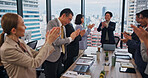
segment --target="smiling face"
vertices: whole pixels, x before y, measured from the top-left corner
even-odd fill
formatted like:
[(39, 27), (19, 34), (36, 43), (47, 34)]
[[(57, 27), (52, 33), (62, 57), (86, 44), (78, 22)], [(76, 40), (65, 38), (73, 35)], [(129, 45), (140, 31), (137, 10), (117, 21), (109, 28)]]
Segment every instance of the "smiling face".
[(105, 16), (106, 21), (110, 21), (111, 17), (109, 13), (108, 12)]
[(16, 30), (16, 36), (19, 37), (23, 37), (25, 33), (26, 25), (25, 27), (24, 22), (21, 16), (18, 16), (18, 22)]
[(81, 24), (85, 23), (84, 22), (84, 17), (82, 17), (81, 20), (82, 23)]
[(142, 26), (146, 26), (147, 24), (146, 19), (147, 18), (143, 17), (144, 16), (140, 14), (139, 18), (139, 22)]
[(69, 14), (67, 17), (66, 14), (64, 14), (60, 17), (62, 25), (64, 25), (64, 26), (70, 23), (72, 19), (73, 15), (72, 17), (72, 14)]

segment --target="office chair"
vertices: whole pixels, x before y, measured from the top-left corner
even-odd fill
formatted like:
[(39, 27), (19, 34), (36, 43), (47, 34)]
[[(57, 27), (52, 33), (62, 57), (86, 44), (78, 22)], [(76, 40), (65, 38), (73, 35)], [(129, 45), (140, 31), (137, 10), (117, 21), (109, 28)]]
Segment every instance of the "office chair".
[[(32, 41), (26, 44), (29, 46), (33, 49), (36, 49), (36, 46), (38, 41), (37, 40), (33, 41)], [(36, 68), (37, 78), (39, 78), (40, 74), (40, 73), (44, 71), (44, 68), (43, 70), (40, 66), (39, 68)]]
[(119, 42), (120, 38), (118, 36), (114, 36), (116, 47), (116, 49)]
[(26, 44), (29, 46), (33, 49), (35, 49), (38, 41), (36, 40), (34, 41), (32, 41)]

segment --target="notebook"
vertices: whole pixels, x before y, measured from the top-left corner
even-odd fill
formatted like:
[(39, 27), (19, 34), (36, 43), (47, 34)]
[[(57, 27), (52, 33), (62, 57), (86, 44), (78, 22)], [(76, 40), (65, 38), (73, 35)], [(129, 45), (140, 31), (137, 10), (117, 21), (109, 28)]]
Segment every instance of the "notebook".
[(85, 65), (76, 65), (76, 66), (73, 71), (84, 73), (88, 71), (87, 70), (89, 69), (89, 66)]

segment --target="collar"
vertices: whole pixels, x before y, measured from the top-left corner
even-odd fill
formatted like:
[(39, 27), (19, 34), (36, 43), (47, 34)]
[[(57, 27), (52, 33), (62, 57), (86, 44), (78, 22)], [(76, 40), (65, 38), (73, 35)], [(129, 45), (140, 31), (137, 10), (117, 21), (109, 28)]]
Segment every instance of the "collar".
[[(11, 45), (15, 46), (19, 46), (18, 43), (7, 36), (6, 37), (5, 41)], [(19, 41), (19, 42), (24, 43), (20, 38)]]
[(62, 24), (60, 20), (58, 19), (60, 18), (57, 19), (60, 27), (62, 26)]

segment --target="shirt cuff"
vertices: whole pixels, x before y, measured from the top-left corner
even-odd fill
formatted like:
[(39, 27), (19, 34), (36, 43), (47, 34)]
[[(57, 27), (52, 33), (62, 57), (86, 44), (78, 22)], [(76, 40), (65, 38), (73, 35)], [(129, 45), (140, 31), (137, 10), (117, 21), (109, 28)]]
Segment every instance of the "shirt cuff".
[(73, 41), (71, 37), (68, 37), (71, 43)]

